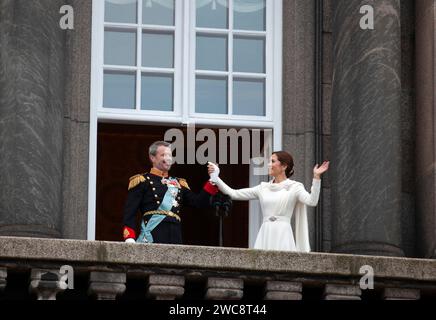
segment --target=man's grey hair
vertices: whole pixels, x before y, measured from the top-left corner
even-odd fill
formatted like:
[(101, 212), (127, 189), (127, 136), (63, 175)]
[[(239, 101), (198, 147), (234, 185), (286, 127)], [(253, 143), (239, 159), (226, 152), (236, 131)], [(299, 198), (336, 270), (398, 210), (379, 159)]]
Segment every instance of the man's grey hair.
[(160, 146), (163, 146), (171, 148), (171, 144), (167, 142), (163, 141), (157, 141), (150, 145), (149, 150), (149, 155), (156, 156), (157, 150)]

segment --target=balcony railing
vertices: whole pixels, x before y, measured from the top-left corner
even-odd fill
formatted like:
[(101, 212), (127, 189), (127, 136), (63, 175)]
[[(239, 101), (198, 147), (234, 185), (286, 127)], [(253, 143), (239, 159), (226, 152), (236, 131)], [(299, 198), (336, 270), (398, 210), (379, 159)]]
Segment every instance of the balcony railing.
[(0, 299), (51, 299), (68, 300), (105, 299), (158, 299), (162, 300), (181, 299), (283, 300), (340, 299), (358, 300), (385, 299), (423, 299), (436, 297), (436, 260), (319, 253), (301, 253), (229, 248), (153, 244), (129, 244), (116, 242), (0, 237)]

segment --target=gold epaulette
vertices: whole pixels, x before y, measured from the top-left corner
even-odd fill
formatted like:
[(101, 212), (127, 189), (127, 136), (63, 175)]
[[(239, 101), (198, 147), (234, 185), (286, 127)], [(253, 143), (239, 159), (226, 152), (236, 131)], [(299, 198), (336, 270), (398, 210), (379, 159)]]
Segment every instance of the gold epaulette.
[(179, 178), (179, 183), (181, 186), (186, 188), (190, 190), (190, 188), (186, 180), (182, 178)]
[(129, 190), (135, 187), (141, 183), (146, 181), (143, 175), (142, 174), (138, 174), (129, 178), (129, 183), (128, 190)]

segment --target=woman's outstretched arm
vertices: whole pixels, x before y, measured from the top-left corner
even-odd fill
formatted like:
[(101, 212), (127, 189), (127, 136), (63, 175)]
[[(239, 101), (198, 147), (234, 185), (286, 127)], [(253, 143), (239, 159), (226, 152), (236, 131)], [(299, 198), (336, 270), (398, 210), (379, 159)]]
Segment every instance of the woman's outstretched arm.
[(218, 166), (214, 164), (209, 162), (208, 168), (208, 172), (211, 178), (210, 182), (211, 181), (217, 185), (220, 191), (229, 196), (234, 200), (249, 200), (258, 199), (258, 192), (260, 185), (251, 188), (247, 188), (235, 190), (228, 186), (223, 180), (219, 178), (219, 170)]
[(218, 177), (215, 183), (218, 186), (219, 190), (225, 194), (229, 195), (233, 200), (249, 200), (258, 199), (258, 192), (260, 185), (250, 188), (237, 189), (237, 190), (233, 189), (226, 184), (223, 180)]

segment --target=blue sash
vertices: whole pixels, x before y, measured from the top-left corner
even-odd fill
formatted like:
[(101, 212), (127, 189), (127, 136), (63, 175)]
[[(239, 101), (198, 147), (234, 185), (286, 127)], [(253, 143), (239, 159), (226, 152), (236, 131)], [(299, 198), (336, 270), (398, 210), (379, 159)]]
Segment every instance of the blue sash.
[[(162, 215), (154, 214), (149, 220), (146, 226), (144, 222), (144, 219), (142, 219), (141, 226), (141, 230), (140, 234), (135, 242), (144, 243), (153, 243), (153, 238), (151, 232), (165, 219), (166, 215)], [(157, 210), (170, 211), (173, 206), (173, 203), (179, 191), (179, 190), (175, 185), (168, 184), (168, 189), (165, 194), (161, 204), (160, 205)], [(177, 180), (173, 178), (169, 178), (170, 181), (175, 180), (177, 183)]]

